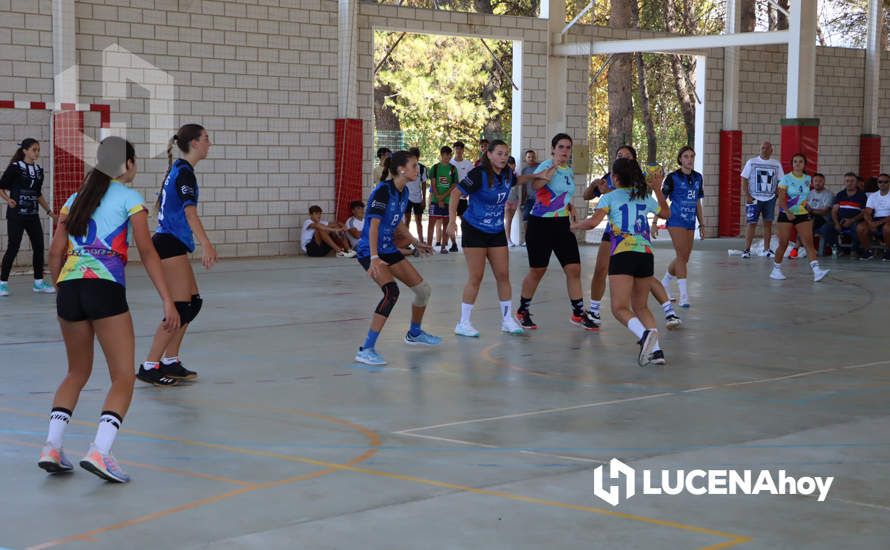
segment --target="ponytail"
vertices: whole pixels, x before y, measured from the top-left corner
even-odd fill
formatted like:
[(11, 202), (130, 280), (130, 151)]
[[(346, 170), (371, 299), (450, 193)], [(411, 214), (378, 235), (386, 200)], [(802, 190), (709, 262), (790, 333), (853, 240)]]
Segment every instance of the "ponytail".
[(90, 219), (107, 191), (113, 178), (119, 176), (127, 171), (127, 162), (135, 162), (135, 149), (131, 143), (119, 137), (111, 136), (101, 142), (97, 151), (97, 160), (96, 167), (89, 172), (83, 182), (71, 207), (65, 222), (67, 233), (74, 236), (85, 236), (88, 231)]
[(613, 176), (617, 176), (622, 188), (632, 188), (630, 199), (641, 199), (646, 198), (649, 194), (649, 189), (644, 175), (637, 161), (625, 158), (618, 158), (613, 163), (611, 172)]
[(19, 145), (15, 152), (11, 157), (10, 164), (16, 163), (24, 160), (25, 153), (24, 155), (25, 150), (30, 149), (35, 143), (39, 143), (37, 139), (31, 138), (25, 138)]
[(156, 202), (156, 209), (160, 209), (164, 186), (172, 168), (173, 160), (173, 146), (174, 142), (183, 153), (188, 153), (190, 149), (192, 140), (197, 140), (201, 138), (201, 133), (206, 129), (198, 124), (184, 124), (168, 142), (167, 151), (168, 166), (162, 181), (161, 189)]

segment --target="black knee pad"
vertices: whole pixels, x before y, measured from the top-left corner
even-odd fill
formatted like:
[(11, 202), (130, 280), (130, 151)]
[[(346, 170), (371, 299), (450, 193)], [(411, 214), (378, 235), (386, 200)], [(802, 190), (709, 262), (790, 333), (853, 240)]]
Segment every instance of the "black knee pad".
[(384, 295), (375, 310), (376, 313), (385, 317), (388, 317), (396, 303), (399, 296), (399, 292), (398, 285), (393, 281), (392, 281), (382, 286), (381, 289), (383, 291)]
[(174, 304), (179, 314), (181, 326), (188, 324), (194, 317), (192, 310), (190, 301), (175, 301)]
[(202, 297), (198, 294), (194, 294), (196, 295), (192, 295), (190, 305), (193, 313), (192, 316), (192, 320), (197, 317), (201, 310), (203, 302)]

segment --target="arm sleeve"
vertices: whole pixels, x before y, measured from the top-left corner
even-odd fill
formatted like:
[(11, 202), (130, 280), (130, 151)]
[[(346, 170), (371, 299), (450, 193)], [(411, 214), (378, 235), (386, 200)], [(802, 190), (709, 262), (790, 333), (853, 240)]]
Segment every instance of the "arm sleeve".
[(776, 175), (777, 173), (777, 178), (781, 180), (784, 176), (785, 174), (781, 165), (781, 163), (777, 163), (777, 170)]
[(458, 184), (458, 188), (462, 194), (470, 195), (480, 190), (482, 186), (481, 177), (481, 171), (474, 169)]
[(703, 179), (700, 175), (698, 190), (697, 199), (701, 199), (705, 196), (704, 191), (704, 184)]
[(183, 169), (179, 173), (175, 182), (177, 194), (182, 202), (183, 207), (197, 204), (197, 182), (194, 173), (189, 170)]
[(646, 202), (647, 210), (656, 214), (660, 212), (661, 208), (655, 198), (654, 199), (651, 195), (646, 198)]
[(777, 189), (782, 189), (787, 191), (788, 185), (786, 178), (783, 175), (780, 180), (779, 178), (778, 185)]
[(66, 200), (62, 207), (60, 211), (60, 215), (68, 215), (71, 207), (76, 197), (77, 193), (74, 193)]
[(672, 194), (674, 186), (673, 177), (673, 173), (669, 173), (665, 178), (662, 185), (662, 192), (667, 198)]
[(378, 218), (382, 219), (385, 215), (389, 201), (389, 189), (385, 186), (380, 186), (369, 198), (369, 203), (367, 213), (367, 217), (372, 218)]
[(750, 179), (751, 165), (750, 160), (745, 162), (745, 164), (741, 173), (741, 177), (748, 179)]
[(7, 165), (7, 167), (2, 176), (0, 176), (0, 188), (7, 190), (11, 189), (12, 185), (19, 174), (19, 169), (13, 164)]
[(607, 213), (609, 212), (612, 200), (611, 197), (614, 195), (611, 193), (601, 196), (594, 210), (602, 210)]
[(130, 189), (126, 195), (124, 202), (124, 207), (128, 218), (147, 209), (144, 204), (144, 200), (140, 193), (134, 190)]

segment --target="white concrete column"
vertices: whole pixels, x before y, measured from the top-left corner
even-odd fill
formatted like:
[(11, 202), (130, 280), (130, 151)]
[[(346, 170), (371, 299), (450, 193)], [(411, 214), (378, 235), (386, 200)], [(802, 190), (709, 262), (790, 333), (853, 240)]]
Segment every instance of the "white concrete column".
[(566, 0), (546, 0), (541, 2), (543, 14), (546, 5), (548, 16), (548, 30), (549, 38), (547, 71), (546, 94), (547, 115), (545, 128), (547, 139), (558, 133), (566, 131), (567, 75), (567, 61), (565, 57), (552, 55), (554, 46), (558, 45), (562, 40), (561, 30), (565, 27), (566, 11)]
[(339, 63), (338, 84), (338, 117), (343, 118), (358, 118), (358, 84), (355, 78), (357, 73), (358, 13), (358, 0), (339, 0), (338, 41), (338, 59)]
[[(738, 130), (738, 120), (739, 106), (738, 102), (739, 92), (739, 59), (740, 47), (726, 47), (724, 51), (723, 115), (722, 130)], [(725, 34), (733, 34), (739, 32), (740, 22), (740, 11), (739, 0), (727, 0), (726, 9)], [(697, 159), (704, 155), (696, 155)]]
[(880, 46), (880, 27), (882, 19), (882, 13), (881, 0), (869, 0), (868, 13), (868, 23), (865, 72), (864, 101), (862, 133), (878, 135), (878, 115), (881, 53)]
[(517, 163), (521, 163), (522, 154), (523, 149), (522, 142), (523, 110), (523, 92), (524, 88), (523, 77), (523, 43), (520, 41), (512, 41), (513, 52), (512, 71), (513, 71), (512, 78), (518, 89), (513, 89), (512, 96), (511, 154), (515, 157)]
[(786, 118), (810, 118), (814, 117), (816, 39), (817, 29), (817, 2), (810, 0), (790, 0), (789, 29), (791, 36), (788, 49), (786, 106)]
[(699, 102), (695, 107), (695, 127), (694, 148), (697, 153), (695, 157), (694, 169), (700, 173), (703, 173), (704, 167), (707, 100), (706, 94), (707, 86), (707, 55), (696, 56), (695, 79), (696, 97)]
[(54, 85), (54, 102), (76, 103), (79, 91), (78, 86), (79, 82), (77, 67), (75, 0), (53, 0), (53, 63)]

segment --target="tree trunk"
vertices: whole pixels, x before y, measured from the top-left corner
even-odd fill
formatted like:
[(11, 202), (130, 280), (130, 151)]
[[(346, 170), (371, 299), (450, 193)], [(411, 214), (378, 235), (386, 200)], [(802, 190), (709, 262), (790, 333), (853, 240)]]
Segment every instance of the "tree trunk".
[(492, 14), (493, 12), (493, 7), (490, 0), (475, 0), (475, 5), (477, 13)]
[[(674, 86), (683, 116), (687, 137), (687, 144), (691, 146), (694, 142), (695, 126), (695, 99), (690, 89), (687, 69), (678, 54), (669, 55)], [(681, 11), (679, 18), (672, 0), (665, 0), (666, 26), (669, 33), (690, 34), (694, 31), (691, 19), (690, 0), (682, 0)]]
[(646, 82), (646, 69), (642, 53), (635, 53), (638, 76), (638, 80), (640, 99), (640, 106), (647, 137), (647, 152), (646, 163), (655, 165), (657, 157), (657, 137), (651, 111), (649, 95)]
[(741, 16), (739, 32), (753, 32), (756, 27), (756, 0), (740, 0), (740, 16)]
[[(611, 159), (618, 147), (632, 142), (633, 107), (632, 98), (632, 54), (618, 54), (613, 56), (613, 61), (608, 70), (607, 80), (609, 112), (608, 151)], [(616, 29), (630, 28), (632, 11), (631, 4), (636, 4), (636, 0), (612, 0), (610, 13), (609, 26)]]

